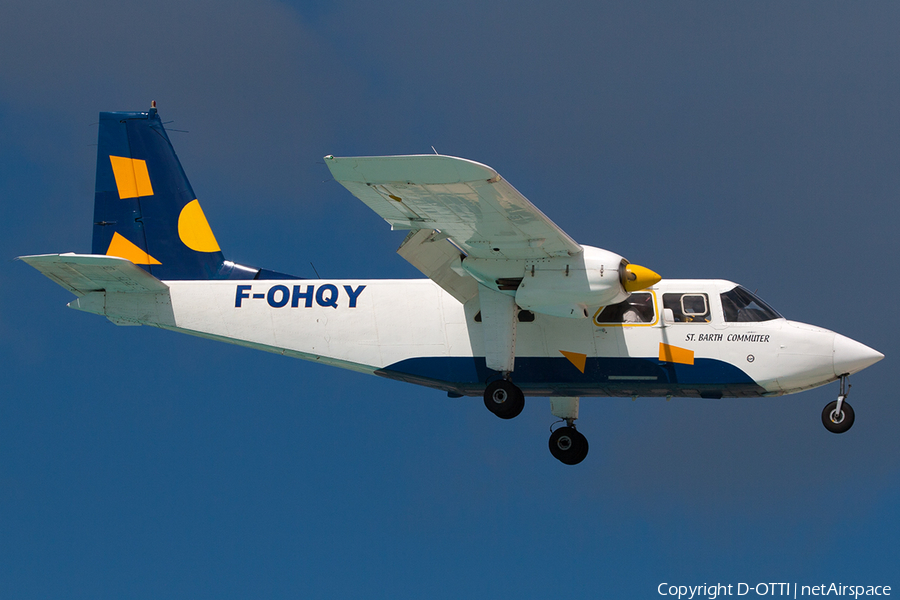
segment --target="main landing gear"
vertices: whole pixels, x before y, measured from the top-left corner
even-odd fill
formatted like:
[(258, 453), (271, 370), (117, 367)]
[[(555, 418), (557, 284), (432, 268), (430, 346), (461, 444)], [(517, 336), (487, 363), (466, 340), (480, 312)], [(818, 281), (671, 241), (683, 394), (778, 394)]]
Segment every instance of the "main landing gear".
[(838, 399), (827, 404), (823, 410), (822, 415), (822, 422), (826, 429), (833, 433), (841, 433), (845, 432), (851, 428), (855, 419), (855, 415), (853, 409), (845, 400), (849, 393), (848, 375), (845, 374), (840, 377), (840, 390)]
[[(551, 412), (567, 424), (552, 431), (549, 441), (549, 449), (554, 458), (569, 466), (582, 462), (588, 453), (589, 446), (586, 437), (575, 429), (574, 421), (578, 418), (579, 397), (550, 397)], [(517, 386), (507, 379), (500, 379), (490, 383), (486, 388), (484, 394), (484, 402), (489, 411), (503, 419), (511, 419), (519, 415), (524, 407), (524, 394)]]
[(575, 465), (583, 461), (588, 454), (589, 446), (586, 437), (575, 429), (574, 423), (571, 423), (552, 431), (549, 441), (549, 448), (552, 455), (558, 460), (567, 465)]
[(503, 419), (511, 419), (519, 415), (522, 411), (524, 407), (524, 395), (522, 391), (510, 381), (505, 379), (501, 379), (490, 383), (485, 390), (484, 395), (484, 402), (489, 411)]

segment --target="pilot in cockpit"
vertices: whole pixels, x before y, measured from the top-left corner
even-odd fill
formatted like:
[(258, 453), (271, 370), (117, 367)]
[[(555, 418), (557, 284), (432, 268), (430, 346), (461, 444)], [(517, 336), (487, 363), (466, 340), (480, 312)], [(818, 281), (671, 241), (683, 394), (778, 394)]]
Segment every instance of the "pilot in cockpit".
[(623, 307), (622, 320), (623, 323), (648, 323), (652, 321), (653, 313), (652, 299), (650, 294), (632, 294), (627, 300), (622, 303)]

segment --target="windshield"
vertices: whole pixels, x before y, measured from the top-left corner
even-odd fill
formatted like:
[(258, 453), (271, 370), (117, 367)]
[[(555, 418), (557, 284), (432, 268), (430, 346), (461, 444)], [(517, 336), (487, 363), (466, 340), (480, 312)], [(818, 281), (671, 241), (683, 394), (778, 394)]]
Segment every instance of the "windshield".
[(751, 292), (740, 286), (720, 295), (726, 322), (759, 322), (782, 318), (780, 314)]

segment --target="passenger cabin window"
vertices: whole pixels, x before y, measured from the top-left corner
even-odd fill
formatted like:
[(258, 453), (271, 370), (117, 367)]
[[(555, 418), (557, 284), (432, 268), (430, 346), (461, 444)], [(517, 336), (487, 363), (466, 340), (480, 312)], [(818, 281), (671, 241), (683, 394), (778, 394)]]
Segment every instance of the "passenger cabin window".
[(707, 293), (668, 293), (663, 295), (663, 304), (665, 309), (671, 309), (676, 323), (682, 323), (697, 322), (702, 323), (710, 321), (710, 313)]
[(626, 300), (621, 303), (605, 306), (595, 319), (596, 324), (629, 324), (650, 323), (654, 321), (654, 310), (652, 293), (643, 292), (635, 292)]
[(751, 292), (740, 286), (720, 295), (726, 322), (759, 322), (782, 318), (780, 314)]

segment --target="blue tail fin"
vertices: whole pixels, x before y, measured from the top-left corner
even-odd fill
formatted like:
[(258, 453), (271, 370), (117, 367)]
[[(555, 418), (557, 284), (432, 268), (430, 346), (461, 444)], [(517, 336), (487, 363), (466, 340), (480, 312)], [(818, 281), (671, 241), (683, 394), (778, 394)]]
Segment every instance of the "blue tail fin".
[(92, 254), (115, 256), (128, 259), (161, 280), (245, 279), (296, 279), (296, 277), (279, 272), (240, 265), (225, 260), (205, 216), (177, 157), (153, 103), (149, 112), (101, 112), (100, 119), (96, 179)]
[[(96, 179), (92, 253), (126, 258), (139, 265), (159, 279), (213, 279), (234, 277), (233, 265), (226, 262), (154, 107), (147, 112), (102, 112), (100, 116)], [(249, 272), (243, 276), (252, 279), (255, 273)]]

